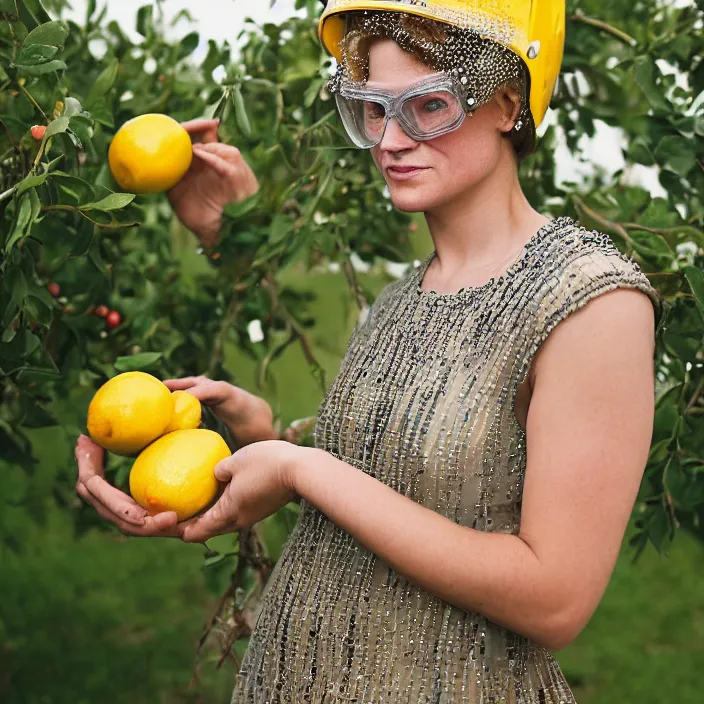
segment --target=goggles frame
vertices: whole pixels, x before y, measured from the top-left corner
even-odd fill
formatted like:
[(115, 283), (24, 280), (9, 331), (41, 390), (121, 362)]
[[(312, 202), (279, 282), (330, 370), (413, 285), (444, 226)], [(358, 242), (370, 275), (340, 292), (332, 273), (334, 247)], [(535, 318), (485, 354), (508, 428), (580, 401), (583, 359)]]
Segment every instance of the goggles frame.
[[(379, 144), (383, 139), (389, 120), (394, 117), (405, 133), (414, 141), (426, 141), (453, 131), (459, 128), (468, 114), (475, 108), (476, 102), (472, 96), (468, 96), (456, 79), (444, 72), (436, 72), (428, 76), (398, 94), (378, 89), (366, 87), (366, 83), (356, 83), (342, 79), (335, 93), (337, 108), (348, 135), (355, 145), (363, 149), (370, 149)], [(403, 112), (403, 105), (409, 100), (434, 91), (445, 91), (454, 96), (461, 110), (457, 118), (449, 124), (431, 131), (419, 131)], [(384, 120), (377, 141), (369, 140), (364, 142), (358, 137), (360, 133), (359, 126), (348, 106), (344, 101), (348, 98), (352, 100), (367, 101), (380, 104), (385, 109)]]

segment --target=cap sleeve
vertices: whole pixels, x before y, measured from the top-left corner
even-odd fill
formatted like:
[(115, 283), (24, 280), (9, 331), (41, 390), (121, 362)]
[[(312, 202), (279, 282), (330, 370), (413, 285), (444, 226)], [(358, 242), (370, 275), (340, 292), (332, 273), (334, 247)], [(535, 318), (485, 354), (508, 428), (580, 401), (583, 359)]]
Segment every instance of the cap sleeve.
[(550, 274), (543, 289), (544, 295), (540, 297), (535, 313), (534, 324), (525, 360), (520, 377), (521, 382), (525, 379), (534, 355), (556, 325), (598, 296), (619, 288), (635, 289), (645, 293), (653, 305), (655, 317), (654, 329), (658, 332), (664, 315), (664, 300), (657, 290), (653, 287), (637, 263), (624, 256), (620, 251), (614, 247), (610, 253), (595, 249), (581, 254)]

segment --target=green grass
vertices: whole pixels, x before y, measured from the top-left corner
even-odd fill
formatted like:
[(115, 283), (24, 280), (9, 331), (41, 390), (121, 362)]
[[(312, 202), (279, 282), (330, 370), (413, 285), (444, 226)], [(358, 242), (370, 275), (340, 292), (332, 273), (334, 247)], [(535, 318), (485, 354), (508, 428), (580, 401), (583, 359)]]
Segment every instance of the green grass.
[(3, 555), (3, 598), (0, 607), (0, 622), (4, 627), (0, 673), (0, 701), (21, 704), (94, 704), (98, 702), (121, 704), (145, 704), (208, 701), (227, 701), (233, 673), (227, 669), (218, 674), (210, 667), (199, 690), (189, 692), (188, 686), (193, 671), (195, 643), (214, 603), (213, 596), (207, 593), (200, 567), (203, 548), (166, 540), (127, 540), (93, 531), (79, 540), (73, 540), (67, 517), (53, 512), (38, 542), (32, 541), (31, 554), (20, 556)]
[(624, 704), (699, 703), (702, 699), (704, 648), (704, 588), (702, 584), (702, 565), (704, 561), (704, 545), (690, 535), (682, 533), (677, 538), (668, 557), (660, 556), (650, 547), (636, 564), (632, 564), (630, 550), (623, 550), (603, 599), (588, 626), (573, 644), (556, 655), (579, 704), (614, 702)]

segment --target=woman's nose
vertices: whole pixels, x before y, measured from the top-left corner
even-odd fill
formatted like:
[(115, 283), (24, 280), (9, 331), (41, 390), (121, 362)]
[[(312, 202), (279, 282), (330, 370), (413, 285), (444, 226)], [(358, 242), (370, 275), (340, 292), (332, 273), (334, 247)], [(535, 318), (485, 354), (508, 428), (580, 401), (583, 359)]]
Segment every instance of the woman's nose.
[(398, 151), (410, 149), (417, 145), (417, 142), (407, 135), (398, 122), (396, 118), (391, 117), (388, 121), (381, 141), (379, 145), (380, 149), (387, 151)]

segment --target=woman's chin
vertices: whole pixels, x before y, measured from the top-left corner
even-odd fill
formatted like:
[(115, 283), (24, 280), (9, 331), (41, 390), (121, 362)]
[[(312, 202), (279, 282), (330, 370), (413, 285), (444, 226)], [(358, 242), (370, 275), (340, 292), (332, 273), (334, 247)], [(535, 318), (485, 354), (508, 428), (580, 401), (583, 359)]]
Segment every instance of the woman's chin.
[(414, 213), (415, 212), (426, 212), (432, 205), (436, 199), (430, 198), (427, 194), (419, 193), (399, 193), (391, 190), (391, 200), (395, 208), (402, 212)]

